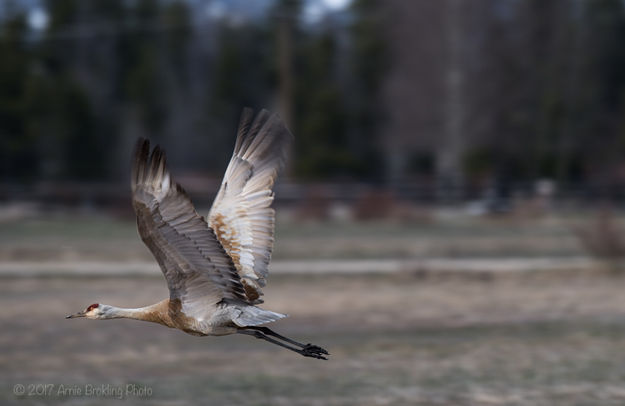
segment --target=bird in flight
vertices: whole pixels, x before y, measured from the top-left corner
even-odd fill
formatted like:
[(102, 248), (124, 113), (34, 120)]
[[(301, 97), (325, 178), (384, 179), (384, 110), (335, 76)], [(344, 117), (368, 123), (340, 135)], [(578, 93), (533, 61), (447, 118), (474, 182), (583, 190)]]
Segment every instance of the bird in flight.
[(241, 334), (249, 335), (283, 347), (307, 357), (326, 359), (328, 352), (319, 346), (300, 343), (277, 333), (263, 325), (287, 316), (257, 307), (262, 301), (262, 289), (265, 285), (274, 238), (273, 186), (278, 173), (284, 164), (286, 154), (293, 137), (279, 117), (264, 110), (256, 115), (249, 109), (244, 109), (240, 122), (234, 152), (227, 168), (219, 191), (206, 219), (198, 214), (183, 188), (173, 180), (167, 168), (164, 150), (157, 146), (150, 151), (149, 141), (139, 138), (134, 153), (131, 180), (133, 206), (136, 214), (139, 234), (158, 262), (168, 284), (169, 298), (149, 306), (131, 309), (96, 303), (66, 318), (83, 317), (100, 320), (104, 319), (127, 318), (154, 322), (198, 336)]

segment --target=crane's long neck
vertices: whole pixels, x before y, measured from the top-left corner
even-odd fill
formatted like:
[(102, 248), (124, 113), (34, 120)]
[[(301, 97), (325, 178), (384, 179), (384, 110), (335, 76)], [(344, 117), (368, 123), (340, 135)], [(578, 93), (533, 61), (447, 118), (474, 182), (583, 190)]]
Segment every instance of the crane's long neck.
[(110, 306), (110, 311), (106, 318), (125, 318), (153, 322), (165, 325), (169, 327), (173, 327), (168, 309), (169, 307), (169, 299), (165, 299), (165, 300), (149, 306), (138, 308), (123, 308), (112, 306)]

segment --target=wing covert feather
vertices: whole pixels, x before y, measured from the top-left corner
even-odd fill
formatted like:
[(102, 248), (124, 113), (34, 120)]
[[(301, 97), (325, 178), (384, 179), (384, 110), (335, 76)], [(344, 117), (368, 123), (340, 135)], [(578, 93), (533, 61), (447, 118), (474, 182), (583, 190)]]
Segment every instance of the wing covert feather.
[(234, 265), (205, 221), (195, 210), (190, 200), (182, 188), (172, 181), (166, 166), (165, 154), (158, 146), (150, 153), (149, 141), (139, 138), (135, 152), (131, 183), (134, 207), (140, 236), (156, 258), (166, 278), (170, 292), (170, 299), (180, 299), (185, 314), (201, 319), (204, 313), (213, 310), (207, 306), (215, 305), (223, 299), (242, 300), (247, 302), (241, 281)]

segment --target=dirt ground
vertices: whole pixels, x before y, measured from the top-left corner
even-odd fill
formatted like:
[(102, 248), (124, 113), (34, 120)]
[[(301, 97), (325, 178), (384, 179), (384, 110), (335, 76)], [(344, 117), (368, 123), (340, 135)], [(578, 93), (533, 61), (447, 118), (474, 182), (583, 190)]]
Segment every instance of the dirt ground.
[(188, 404), (237, 405), (625, 405), (625, 279), (599, 273), (547, 272), (498, 276), (422, 275), (273, 276), (267, 288), (265, 307), (291, 316), (272, 325), (276, 330), (293, 338), (320, 345), (332, 352), (329, 362), (309, 359), (247, 336), (195, 337), (157, 325), (128, 320), (94, 321), (82, 319), (65, 320), (64, 316), (95, 302), (131, 307), (154, 303), (168, 294), (160, 274), (152, 278), (3, 278), (0, 283), (0, 404), (7, 405), (53, 404), (90, 405), (117, 403), (121, 397), (131, 404), (184, 405)]

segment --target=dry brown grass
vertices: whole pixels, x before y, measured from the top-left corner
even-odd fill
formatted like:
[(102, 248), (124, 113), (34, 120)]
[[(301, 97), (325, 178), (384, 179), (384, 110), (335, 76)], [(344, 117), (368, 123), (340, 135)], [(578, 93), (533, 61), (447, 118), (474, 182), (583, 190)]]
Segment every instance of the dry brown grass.
[(73, 404), (100, 404), (102, 400), (84, 397), (57, 398), (15, 397), (11, 391), (14, 384), (44, 383), (81, 385), (138, 383), (154, 389), (150, 399), (153, 404), (276, 405), (394, 405), (398, 404), (479, 405), (533, 404), (537, 405), (624, 404), (625, 398), (622, 383), (625, 378), (625, 309), (624, 280), (581, 272), (575, 274), (553, 273), (484, 278), (401, 275), (308, 277), (288, 276), (272, 277), (266, 291), (266, 308), (288, 313), (292, 316), (273, 325), (280, 332), (327, 347), (333, 355), (328, 362), (307, 359), (248, 337), (194, 337), (156, 325), (125, 320), (98, 322), (86, 320), (65, 320), (63, 316), (98, 301), (123, 306), (140, 306), (159, 300), (168, 294), (161, 278), (93, 279), (4, 279), (0, 287), (0, 321), (4, 329), (0, 339), (1, 404), (23, 404), (65, 400)]

